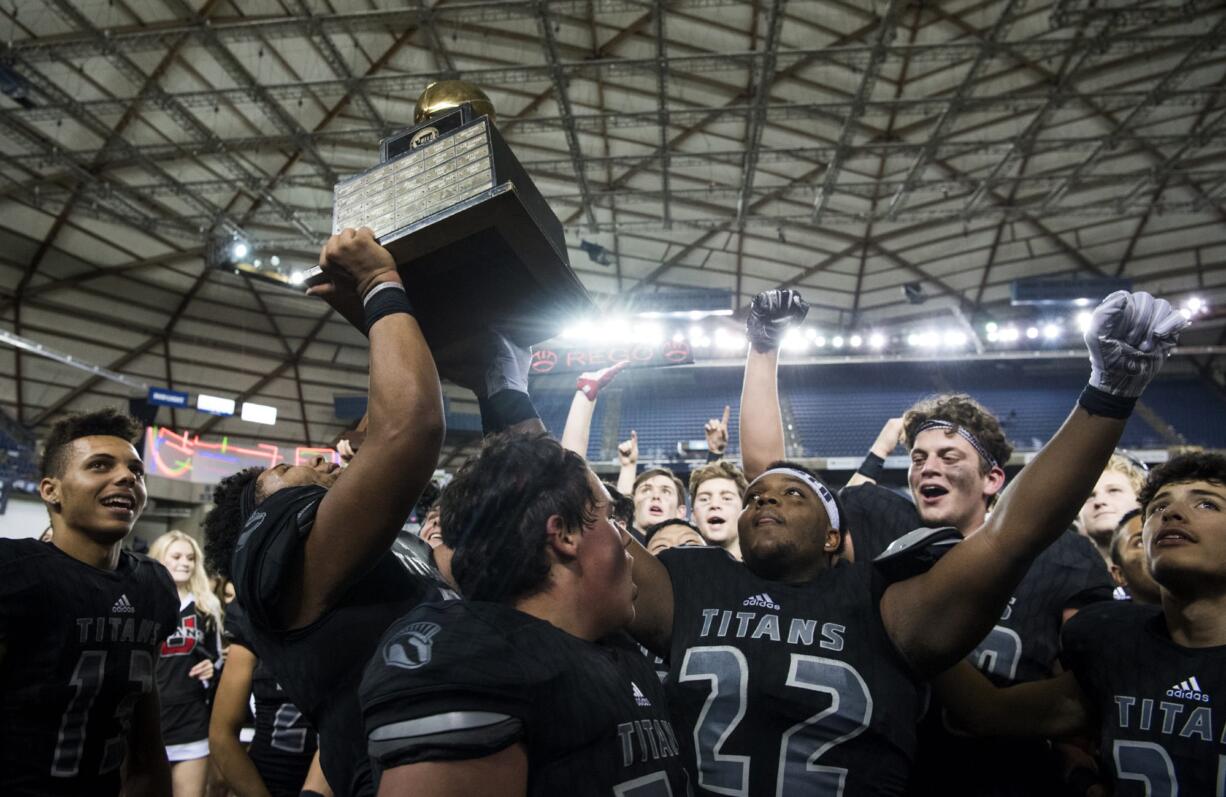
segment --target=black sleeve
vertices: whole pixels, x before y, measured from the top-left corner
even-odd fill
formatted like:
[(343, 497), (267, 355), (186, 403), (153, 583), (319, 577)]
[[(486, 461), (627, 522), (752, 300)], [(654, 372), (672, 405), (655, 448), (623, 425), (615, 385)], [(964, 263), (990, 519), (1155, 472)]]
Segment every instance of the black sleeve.
[(244, 612), (238, 602), (234, 600), (226, 609), (224, 622), (223, 639), (226, 644), (238, 644), (250, 650), (251, 646), (245, 626), (246, 621)]
[(1110, 618), (1113, 604), (1099, 604), (1080, 611), (1064, 624), (1061, 633), (1061, 647), (1060, 660), (1064, 669), (1073, 672), (1080, 686), (1088, 695), (1093, 694), (1096, 681), (1095, 671), (1101, 658), (1101, 645), (1104, 633), (1109, 631), (1112, 625)]
[(439, 611), (440, 603), (418, 608), (389, 628), (365, 672), (360, 691), (369, 754), (381, 770), (426, 761), (475, 759), (491, 755), (523, 739), (534, 722), (534, 698), (548, 678), (535, 659), (514, 648), (500, 633), (460, 609)]
[(1051, 580), (1051, 588), (1062, 609), (1081, 609), (1093, 603), (1112, 600), (1115, 587), (1101, 555), (1089, 539), (1073, 532), (1066, 532), (1056, 545), (1054, 550), (1057, 575)]
[(313, 527), (315, 516), (326, 489), (313, 485), (279, 490), (259, 505), (246, 524), (240, 537), (232, 560), (232, 573), (237, 597), (253, 626), (269, 630), (280, 630), (276, 611), (289, 569), (301, 557), (301, 548)]
[(909, 532), (924, 525), (912, 501), (890, 489), (873, 483), (841, 488), (838, 495), (847, 517), (844, 524), (854, 543), (857, 560), (868, 561), (876, 558), (893, 542)]
[(29, 625), (33, 616), (33, 608), (41, 604), (41, 581), (38, 577), (38, 568), (30, 566), (29, 559), (19, 550), (24, 541), (0, 540), (0, 642), (18, 638)]
[(138, 557), (140, 567), (144, 567), (150, 584), (150, 590), (157, 600), (159, 621), (167, 636), (175, 633), (179, 623), (180, 602), (176, 586), (168, 570), (159, 562), (141, 554), (128, 554)]

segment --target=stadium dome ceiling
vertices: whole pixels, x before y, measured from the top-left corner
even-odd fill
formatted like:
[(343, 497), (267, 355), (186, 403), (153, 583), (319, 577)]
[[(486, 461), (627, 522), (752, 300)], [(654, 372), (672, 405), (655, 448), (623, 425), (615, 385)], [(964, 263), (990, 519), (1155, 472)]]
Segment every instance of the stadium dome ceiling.
[[(310, 266), (330, 228), (333, 183), (376, 163), (380, 138), (411, 122), (414, 99), (433, 80), (455, 76), (481, 85), (497, 106), (501, 131), (564, 223), (573, 266), (595, 297), (679, 287), (723, 287), (743, 306), (757, 291), (782, 284), (802, 289), (817, 324), (846, 329), (868, 323), (888, 328), (955, 311), (974, 323), (1011, 318), (1009, 283), (1022, 276), (1126, 277), (1147, 290), (1226, 304), (1226, 10), (1220, 0), (955, 0), (949, 2), (818, 0), (417, 0), (3, 0), (0, 4), (0, 175), (0, 328), (134, 380), (270, 403), (282, 409), (272, 440), (326, 442), (340, 427), (331, 410), (333, 394), (365, 391), (365, 340), (317, 301), (207, 265), (210, 242), (241, 232), (255, 249), (298, 269)], [(102, 376), (6, 347), (0, 350), (0, 407), (27, 427), (40, 428), (64, 411), (113, 402), (133, 392)], [(208, 433), (252, 434), (238, 420), (196, 420), (181, 412), (169, 422)], [(1201, 343), (1222, 344), (1222, 321), (1209, 317), (1192, 336)], [(903, 296), (907, 283), (918, 283), (929, 300), (919, 308)]]

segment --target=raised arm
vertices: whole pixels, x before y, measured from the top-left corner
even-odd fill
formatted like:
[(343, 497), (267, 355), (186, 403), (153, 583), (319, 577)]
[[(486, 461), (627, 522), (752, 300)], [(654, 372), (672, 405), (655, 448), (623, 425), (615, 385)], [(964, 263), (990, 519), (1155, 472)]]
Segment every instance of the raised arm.
[(847, 482), (846, 486), (850, 487), (867, 483), (876, 484), (885, 458), (889, 456), (899, 444), (903, 429), (903, 418), (890, 418), (886, 422), (870, 449), (869, 453), (860, 467)]
[(808, 311), (808, 306), (799, 293), (791, 290), (771, 290), (758, 294), (751, 303), (746, 323), (750, 345), (745, 368), (739, 419), (741, 452), (744, 472), (747, 478), (754, 479), (772, 462), (785, 458), (785, 442), (777, 383), (778, 350), (789, 324), (802, 322)]
[(611, 382), (629, 364), (629, 360), (624, 360), (598, 371), (581, 373), (577, 380), (576, 389), (560, 441), (563, 447), (578, 454), (586, 459), (590, 437), (590, 428), (599, 392)]
[(971, 651), (987, 634), (1035, 557), (1066, 530), (1108, 461), (1136, 401), (1175, 343), (1185, 320), (1165, 302), (1143, 293), (1130, 294), (1120, 291), (1107, 298), (1095, 312), (1086, 339), (1093, 367), (1090, 382), (1068, 420), (1007, 489), (986, 523), (923, 574), (887, 587), (880, 603), (885, 627), (902, 653), (919, 672), (929, 674), (944, 670)]
[(240, 733), (245, 720), (253, 676), (257, 661), (255, 655), (248, 648), (235, 642), (231, 644), (214, 699), (210, 719), (208, 736), (210, 757), (231, 792), (240, 797), (270, 797), (268, 790), (240, 740)]
[(959, 729), (978, 736), (1030, 736), (1044, 738), (1060, 738), (1094, 733), (1092, 709), (1071, 672), (1064, 672), (1056, 677), (999, 688), (968, 661), (964, 660), (931, 680), (934, 693), (956, 721)]
[(636, 431), (631, 430), (629, 439), (621, 443), (618, 448), (619, 468), (619, 475), (616, 485), (619, 492), (626, 496), (632, 496), (633, 492), (639, 454)]
[(311, 533), (304, 544), (299, 590), (289, 590), (285, 618), (292, 628), (315, 619), (352, 580), (389, 549), (422, 490), (434, 472), (444, 433), (443, 405), (439, 377), (422, 332), (412, 314), (391, 254), (377, 243), (368, 228), (334, 235), (322, 249), (321, 266), (332, 281), (309, 290), (335, 304), (364, 296), (370, 346), (370, 376), (367, 433), (359, 451), (322, 500)]

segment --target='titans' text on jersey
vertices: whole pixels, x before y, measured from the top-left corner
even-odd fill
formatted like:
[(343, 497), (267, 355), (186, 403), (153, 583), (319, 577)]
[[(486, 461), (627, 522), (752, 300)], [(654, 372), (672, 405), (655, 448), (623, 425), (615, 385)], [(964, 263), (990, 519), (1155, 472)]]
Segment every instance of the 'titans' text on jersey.
[(886, 634), (878, 606), (887, 581), (872, 565), (839, 563), (801, 585), (761, 579), (721, 550), (692, 548), (663, 551), (659, 556), (673, 582), (675, 599), (668, 691), (675, 724), (682, 737), (690, 767), (697, 772), (698, 793), (732, 795), (900, 795), (907, 780), (914, 743), (914, 729), (922, 702), (920, 686)]
[(1226, 647), (1183, 648), (1169, 638), (1161, 608), (1114, 601), (1087, 607), (1065, 625), (1062, 659), (1097, 712), (1101, 736), (1102, 768), (1113, 776), (1115, 797), (1226, 794), (1226, 709), (1213, 703), (1226, 695)]
[(4, 650), (0, 678), (0, 778), (5, 796), (117, 795), (120, 769), (126, 753), (132, 713), (140, 698), (153, 690), (158, 646), (175, 625), (178, 600), (168, 571), (145, 556), (123, 552), (114, 571), (99, 570), (69, 556), (52, 545), (32, 540), (0, 540), (0, 644)]

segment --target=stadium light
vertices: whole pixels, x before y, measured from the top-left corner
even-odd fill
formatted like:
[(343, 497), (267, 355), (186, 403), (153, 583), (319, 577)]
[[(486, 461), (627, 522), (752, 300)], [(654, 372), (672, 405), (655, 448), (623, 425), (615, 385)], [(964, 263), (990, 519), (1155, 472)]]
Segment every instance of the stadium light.
[(1084, 333), (1089, 330), (1092, 319), (1092, 314), (1087, 311), (1083, 311), (1078, 313), (1075, 320), (1076, 326), (1079, 332)]
[(277, 411), (276, 407), (248, 402), (243, 402), (241, 409), (241, 419), (244, 421), (267, 425), (275, 425), (276, 421)]
[(955, 348), (964, 346), (967, 341), (967, 336), (963, 332), (956, 330), (945, 331), (943, 338), (943, 342), (946, 347)]
[(831, 345), (835, 348), (841, 348), (844, 344), (844, 338), (839, 335), (835, 335), (831, 340)]
[(791, 328), (785, 334), (780, 346), (783, 350), (794, 351), (802, 351), (808, 348), (808, 342), (801, 331), (796, 328)]
[(1061, 335), (1061, 330), (1056, 324), (1048, 323), (1042, 329), (1042, 334), (1044, 339), (1052, 341), (1057, 340)]
[(1038, 338), (1040, 333), (1038, 327), (1028, 327), (1025, 334), (1027, 338), (1032, 340)]
[(814, 343), (816, 347), (821, 348), (825, 347), (827, 341), (824, 335), (817, 334), (814, 339)]
[(848, 340), (849, 345), (853, 348), (858, 348), (863, 344), (863, 339), (861, 335), (857, 334), (852, 334)]
[(246, 258), (250, 251), (248, 244), (244, 241), (238, 240), (233, 243), (231, 250), (231, 254), (236, 261)]
[(881, 349), (885, 346), (886, 340), (885, 336), (881, 333), (875, 332), (869, 336), (869, 345), (874, 349)]
[(1001, 342), (1015, 342), (1019, 340), (1020, 336), (1019, 330), (1016, 327), (1010, 326), (1002, 329), (999, 334)]

